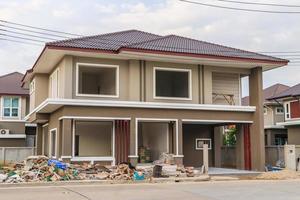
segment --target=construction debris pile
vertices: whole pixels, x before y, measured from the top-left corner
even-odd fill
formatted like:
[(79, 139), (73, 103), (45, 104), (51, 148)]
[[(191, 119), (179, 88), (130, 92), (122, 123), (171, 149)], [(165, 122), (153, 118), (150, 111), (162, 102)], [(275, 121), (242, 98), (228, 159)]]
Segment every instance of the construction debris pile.
[(83, 163), (81, 164), (74, 164), (64, 163), (57, 160), (52, 160), (45, 156), (30, 156), (22, 162), (0, 168), (0, 183), (11, 183), (30, 182), (51, 181), (53, 182), (58, 181), (81, 180), (120, 180), (124, 181), (137, 180), (150, 180), (154, 177), (158, 178), (174, 176), (175, 177), (193, 177), (199, 175), (201, 171), (196, 170), (192, 167), (185, 167), (176, 165), (172, 155), (167, 154), (163, 154), (160, 159), (152, 164), (138, 165), (136, 168), (126, 163), (120, 164), (116, 166), (105, 166), (98, 164)]
[(80, 180), (132, 180), (134, 169), (130, 168), (130, 166), (126, 164), (121, 164), (117, 166), (107, 167), (97, 164), (92, 164), (84, 163), (80, 165), (78, 164), (69, 164), (61, 162), (56, 160), (52, 160), (45, 156), (29, 156), (24, 162), (15, 164), (11, 166), (2, 167), (0, 170), (0, 182), (9, 183), (31, 182), (46, 181), (57, 181)]

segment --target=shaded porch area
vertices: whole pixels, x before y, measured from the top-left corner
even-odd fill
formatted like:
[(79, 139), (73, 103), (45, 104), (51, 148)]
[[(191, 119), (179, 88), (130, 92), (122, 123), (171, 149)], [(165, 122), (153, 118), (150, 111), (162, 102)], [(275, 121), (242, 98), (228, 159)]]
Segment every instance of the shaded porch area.
[[(186, 166), (201, 167), (203, 164), (203, 145), (206, 144), (208, 145), (208, 159), (209, 167), (231, 169), (244, 169), (251, 170), (251, 158), (250, 139), (249, 124), (245, 123), (241, 123), (231, 124), (211, 122), (188, 121), (184, 121), (182, 130), (183, 132), (183, 164)], [(235, 142), (234, 145), (226, 145), (226, 132), (229, 127), (234, 127), (235, 131), (234, 138)]]

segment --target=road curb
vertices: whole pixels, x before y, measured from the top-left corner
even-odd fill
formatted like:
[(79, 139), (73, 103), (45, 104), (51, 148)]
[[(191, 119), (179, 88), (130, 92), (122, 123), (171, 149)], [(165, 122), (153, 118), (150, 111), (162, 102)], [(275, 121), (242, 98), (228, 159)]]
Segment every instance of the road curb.
[(25, 187), (44, 186), (63, 186), (82, 185), (86, 185), (93, 184), (102, 185), (123, 184), (143, 184), (154, 183), (152, 184), (159, 183), (164, 183), (185, 182), (198, 182), (209, 181), (210, 177), (207, 175), (197, 177), (181, 178), (174, 177), (170, 178), (153, 178), (150, 180), (139, 181), (125, 180), (85, 180), (67, 181), (47, 182), (33, 182), (13, 183), (0, 183), (0, 188), (19, 187)]

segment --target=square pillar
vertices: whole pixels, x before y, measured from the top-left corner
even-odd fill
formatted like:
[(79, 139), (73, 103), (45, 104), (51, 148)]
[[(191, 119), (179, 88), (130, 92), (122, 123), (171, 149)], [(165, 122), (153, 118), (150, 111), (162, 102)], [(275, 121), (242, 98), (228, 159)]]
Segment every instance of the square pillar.
[(250, 106), (255, 106), (256, 110), (253, 115), (253, 124), (250, 125), (250, 133), (251, 155), (251, 161), (252, 167), (251, 165), (252, 170), (259, 171), (264, 171), (265, 159), (265, 154), (264, 145), (265, 147), (264, 138), (264, 129), (263, 106), (263, 100), (264, 102), (263, 92), (262, 67), (258, 67), (251, 69), (251, 72), (249, 76), (249, 92)]
[(221, 163), (222, 149), (221, 149), (223, 142), (222, 143), (222, 138), (224, 130), (224, 127), (222, 126), (218, 126), (220, 127), (214, 127), (214, 140), (213, 144), (214, 150), (214, 166), (217, 167), (221, 167)]
[(36, 131), (36, 155), (42, 155), (43, 151), (42, 148), (43, 150), (43, 128), (41, 124), (37, 124)]
[(73, 123), (74, 123), (72, 119), (62, 119), (60, 125), (61, 123), (61, 157), (64, 161), (68, 161), (69, 162), (72, 157), (72, 143), (73, 137), (72, 139), (73, 131)]
[(236, 138), (237, 136), (236, 145), (236, 165), (237, 169), (241, 169), (243, 170), (245, 169), (245, 165), (244, 150), (244, 132), (243, 125), (237, 125), (237, 133)]
[(175, 148), (176, 150), (174, 158), (175, 158), (175, 163), (179, 165), (183, 164), (183, 127), (182, 120), (180, 119), (178, 119), (177, 123), (177, 127), (175, 127), (176, 129), (176, 135), (175, 133), (176, 137), (175, 138), (176, 148)]
[(129, 155), (129, 159), (130, 163), (135, 167), (138, 162), (137, 142), (137, 138), (136, 134), (138, 133), (138, 127), (136, 123), (136, 118), (132, 118), (130, 121), (130, 144)]

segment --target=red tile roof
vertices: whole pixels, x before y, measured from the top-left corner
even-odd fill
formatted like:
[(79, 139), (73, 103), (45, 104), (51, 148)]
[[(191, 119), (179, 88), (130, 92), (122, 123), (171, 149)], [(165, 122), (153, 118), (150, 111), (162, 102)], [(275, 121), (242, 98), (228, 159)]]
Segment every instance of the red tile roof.
[(29, 95), (29, 93), (28, 89), (25, 89), (21, 87), (22, 82), (21, 81), (23, 76), (25, 76), (21, 73), (17, 72), (13, 72), (2, 76), (0, 76), (0, 95)]
[(299, 97), (300, 95), (300, 84), (298, 84), (294, 86), (289, 88), (289, 89), (286, 90), (273, 96), (267, 99), (270, 99), (268, 100), (282, 99), (288, 97)]
[(47, 43), (46, 46), (54, 47), (73, 48), (100, 50), (115, 51), (116, 53), (122, 50), (142, 50), (160, 52), (166, 52), (184, 54), (189, 54), (205, 56), (212, 56), (230, 58), (240, 58), (252, 60), (257, 60), (273, 62), (288, 62), (288, 60), (273, 57), (256, 53), (211, 43), (174, 35), (163, 36), (136, 30), (128, 30), (126, 31), (116, 32), (93, 36), (83, 37), (72, 39), (58, 41)]
[[(277, 95), (285, 91), (289, 90), (290, 87), (282, 84), (277, 84), (273, 85), (269, 87), (264, 89), (263, 92), (265, 104), (267, 102), (269, 102), (269, 99), (272, 98)], [(242, 105), (247, 106), (249, 105), (249, 96), (242, 98)]]

